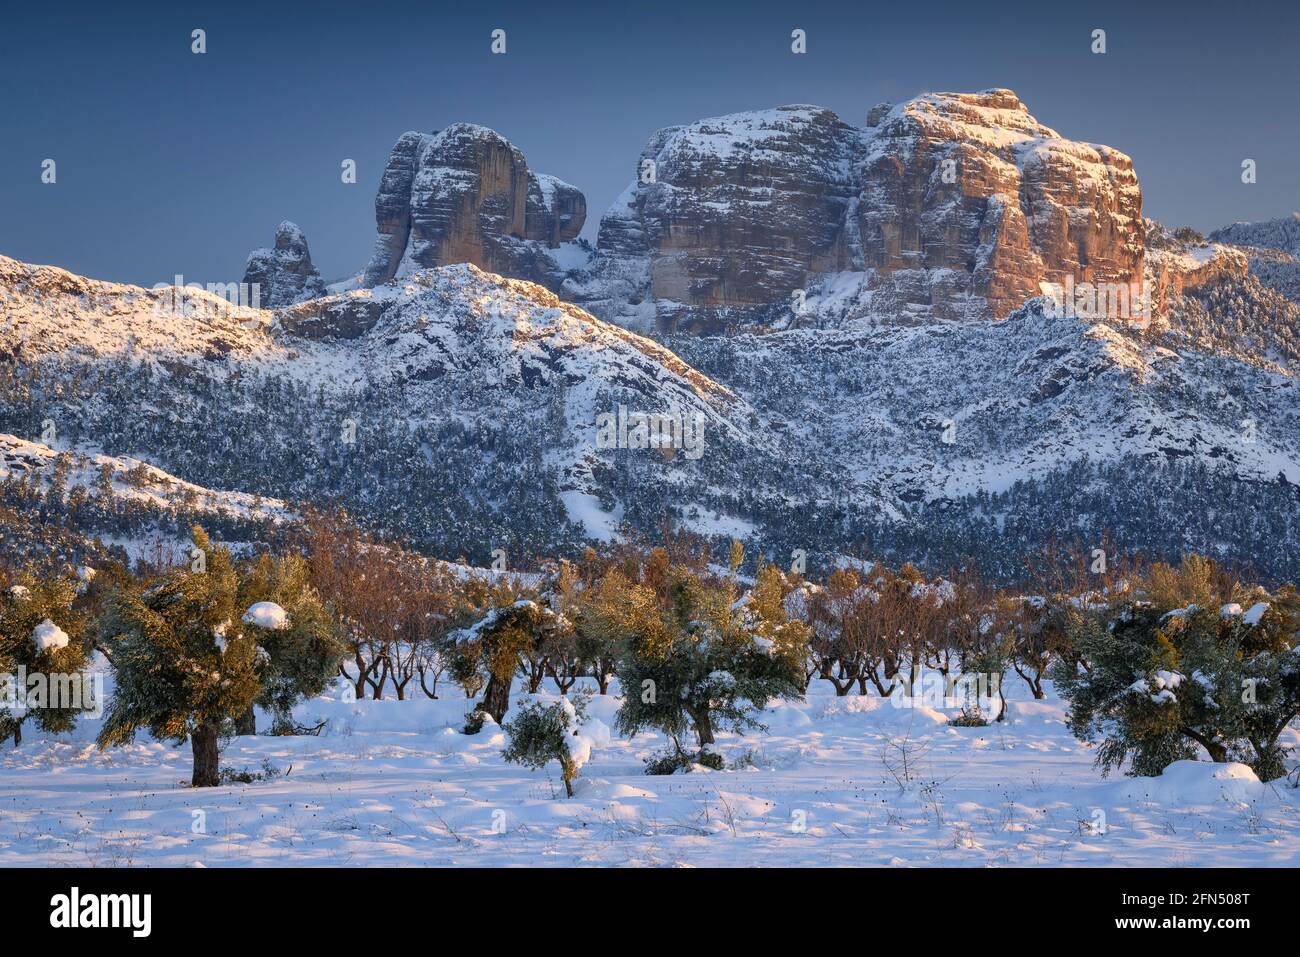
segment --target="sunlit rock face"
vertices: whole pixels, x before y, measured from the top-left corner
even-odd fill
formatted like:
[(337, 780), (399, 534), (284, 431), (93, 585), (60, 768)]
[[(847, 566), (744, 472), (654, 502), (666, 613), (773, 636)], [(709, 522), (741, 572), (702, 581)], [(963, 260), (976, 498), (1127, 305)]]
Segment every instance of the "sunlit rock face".
[(1142, 280), (1144, 251), (1140, 188), (1130, 158), (1113, 148), (1069, 141), (1036, 120), (1011, 90), (991, 90), (973, 94), (932, 94), (910, 100), (879, 117), (858, 170), (862, 188), (854, 213), (864, 267), (886, 274), (904, 290), (904, 301), (934, 306), (941, 315), (965, 313), (971, 297), (994, 318), (1002, 318), (1041, 290), (1043, 283), (1137, 284)]
[(553, 177), (530, 172), (522, 153), (501, 135), (484, 127), (461, 123), (432, 134), (407, 132), (396, 143), (381, 179), (376, 201), (377, 238), (374, 254), (361, 279), (364, 286), (377, 286), (418, 269), (467, 262), (500, 274), (558, 287), (563, 273), (550, 251), (577, 238), (586, 218), (585, 198), (579, 190)]
[(1115, 149), (1066, 140), (1034, 118), (1011, 90), (930, 94), (869, 110), (864, 128), (850, 127), (827, 109), (797, 106), (719, 117), (656, 132), (638, 160), (637, 178), (602, 219), (597, 254), (586, 270), (569, 278), (564, 292), (601, 315), (637, 328), (711, 333), (794, 324), (835, 285), (838, 299), (852, 302), (837, 318), (869, 313), (880, 318), (1003, 318), (1049, 283), (1139, 284), (1143, 276), (1143, 226), (1140, 189), (1130, 159)]

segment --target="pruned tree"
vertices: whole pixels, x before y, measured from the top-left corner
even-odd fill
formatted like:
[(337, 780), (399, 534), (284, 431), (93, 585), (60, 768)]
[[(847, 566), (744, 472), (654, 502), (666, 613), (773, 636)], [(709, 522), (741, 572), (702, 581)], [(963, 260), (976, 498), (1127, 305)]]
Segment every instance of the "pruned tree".
[(80, 713), (92, 707), (85, 672), (88, 654), (85, 638), (85, 617), (74, 607), (78, 591), (74, 580), (66, 577), (37, 577), (29, 575), (7, 583), (0, 593), (0, 672), (17, 685), (0, 698), (0, 702), (12, 697), (14, 709), (0, 703), (0, 738), (11, 738), (15, 747), (21, 743), (23, 723), (32, 718), (41, 730), (52, 733), (71, 731)]

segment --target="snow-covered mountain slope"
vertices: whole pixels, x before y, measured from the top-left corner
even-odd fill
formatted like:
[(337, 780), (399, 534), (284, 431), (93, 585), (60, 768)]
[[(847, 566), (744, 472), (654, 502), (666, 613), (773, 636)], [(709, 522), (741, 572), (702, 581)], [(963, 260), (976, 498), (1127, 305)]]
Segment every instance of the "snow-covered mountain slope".
[(1300, 303), (1300, 211), (1287, 217), (1255, 223), (1239, 222), (1210, 233), (1210, 240), (1236, 245), (1248, 257), (1250, 273), (1263, 285), (1279, 293), (1293, 303)]
[[(419, 271), (400, 283), (340, 293), (273, 312), (226, 307), (216, 297), (197, 293), (195, 315), (154, 312), (166, 294), (80, 279), (58, 270), (0, 261), (7, 328), (0, 331), (0, 429), (30, 439), (54, 422), (60, 441), (146, 459), (192, 483), (294, 501), (343, 501), (386, 531), (443, 556), (484, 562), (496, 547), (518, 561), (616, 535), (623, 524), (654, 537), (666, 518), (705, 535), (746, 537), (777, 554), (798, 548), (824, 558), (861, 548), (944, 565), (978, 554), (992, 573), (1013, 575), (1020, 557), (1048, 539), (1115, 540), (1119, 548), (1173, 555), (1193, 547), (1279, 575), (1300, 556), (1300, 362), (1262, 315), (1271, 291), (1235, 274), (1176, 300), (1183, 311), (1150, 326), (1057, 315), (1039, 298), (1002, 321), (855, 324), (845, 329), (797, 329), (761, 336), (679, 337), (663, 345), (594, 318), (538, 286), (462, 265)], [(635, 446), (632, 413), (663, 413), (700, 423), (696, 446), (687, 430), (674, 450)], [(1237, 301), (1253, 288), (1252, 309), (1226, 326), (1216, 294)], [(602, 415), (615, 423), (601, 441)]]
[(1018, 480), (1044, 477), (1082, 458), (1104, 463), (1127, 456), (1213, 459), (1242, 477), (1273, 479), (1281, 472), (1300, 486), (1300, 438), (1294, 427), (1300, 407), (1300, 384), (1289, 370), (1271, 361), (1254, 365), (1191, 349), (1174, 350), (1125, 326), (1050, 315), (1040, 298), (998, 324), (942, 323), (919, 327), (886, 327), (857, 334), (823, 331), (794, 331), (771, 335), (675, 342), (683, 355), (730, 384), (774, 418), (780, 417), (797, 457), (836, 463), (843, 481), (903, 502), (947, 500), (971, 493), (1004, 491)]
[(1300, 257), (1300, 212), (1293, 212), (1290, 216), (1259, 222), (1238, 222), (1214, 231), (1208, 237), (1212, 240), (1236, 245), (1271, 248)]
[[(315, 500), (338, 497), (371, 512), (380, 524), (456, 554), (461, 548), (484, 558), (493, 546), (533, 552), (615, 532), (625, 507), (614, 488), (635, 487), (648, 497), (676, 495), (675, 488), (743, 485), (745, 458), (777, 447), (754, 423), (758, 414), (731, 391), (695, 371), (661, 345), (595, 319), (534, 284), (495, 276), (467, 264), (418, 272), (401, 283), (325, 297), (274, 313), (230, 306), (207, 292), (192, 295), (192, 309), (172, 310), (168, 293), (82, 279), (57, 269), (0, 260), (7, 326), (2, 329), (4, 400), (0, 422), (16, 435), (35, 437), (52, 421), (61, 440), (142, 456), (203, 485)], [(597, 421), (622, 412), (672, 415), (699, 428), (704, 443), (732, 448), (736, 456), (597, 447)]]
[(189, 529), (198, 522), (221, 540), (237, 548), (273, 542), (299, 516), (283, 502), (243, 492), (213, 490), (187, 482), (139, 459), (101, 454), (84, 446), (76, 449), (58, 448), (0, 433), (0, 563), (16, 563), (25, 567), (96, 568), (111, 560), (178, 561), (187, 556)]
[(257, 523), (274, 524), (294, 519), (295, 513), (282, 501), (238, 491), (216, 491), (182, 480), (142, 460), (79, 450), (57, 449), (47, 445), (0, 433), (0, 482), (25, 482), (30, 488), (43, 494), (57, 491), (66, 496), (76, 490), (87, 496), (104, 493), (116, 500), (140, 505), (146, 509), (185, 510), (198, 516), (211, 515)]

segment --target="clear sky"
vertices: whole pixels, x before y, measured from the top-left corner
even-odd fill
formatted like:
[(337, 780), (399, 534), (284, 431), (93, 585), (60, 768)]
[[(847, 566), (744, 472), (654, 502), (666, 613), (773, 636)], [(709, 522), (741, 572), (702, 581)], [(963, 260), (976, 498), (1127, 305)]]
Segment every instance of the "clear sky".
[[(1070, 138), (1109, 144), (1133, 155), (1150, 217), (1207, 230), (1231, 221), (1273, 218), (1300, 208), (1300, 4), (1203, 3), (893, 2), (607, 0), (603, 3), (232, 2), (215, 3), (14, 3), (6, 6), (0, 39), (0, 253), (96, 277), (152, 285), (182, 274), (188, 282), (238, 281), (250, 249), (271, 243), (276, 223), (291, 218), (306, 231), (314, 259), (327, 280), (351, 274), (367, 261), (374, 237), (374, 191), (392, 142), (406, 129), (432, 131), (459, 120), (491, 125), (523, 150), (531, 169), (560, 176), (587, 193), (591, 237), (602, 212), (633, 177), (638, 151), (655, 128), (727, 112), (792, 103), (818, 103), (859, 125), (870, 106), (927, 91), (1011, 87), (1039, 119)], [(1259, 181), (1246, 186), (1239, 175), (1243, 158), (1256, 159)], [(789, 52), (793, 28), (807, 31), (808, 53)], [(342, 160), (358, 162), (357, 185), (340, 182)], [(41, 163), (49, 157), (57, 162), (57, 183), (41, 183)], [(490, 33), (506, 29), (507, 54), (492, 55)], [(191, 54), (191, 30), (206, 30), (207, 53)], [(1107, 31), (1107, 53), (1090, 52), (1093, 29)]]

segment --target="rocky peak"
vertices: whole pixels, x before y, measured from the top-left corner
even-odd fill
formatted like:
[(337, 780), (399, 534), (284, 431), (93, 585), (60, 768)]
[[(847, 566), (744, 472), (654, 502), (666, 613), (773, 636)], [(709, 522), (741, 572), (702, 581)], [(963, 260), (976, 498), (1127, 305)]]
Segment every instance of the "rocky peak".
[(249, 255), (243, 282), (251, 285), (256, 284), (259, 291), (259, 302), (265, 308), (276, 308), (289, 305), (322, 295), (324, 291), (323, 281), (312, 262), (304, 232), (294, 223), (285, 220), (277, 226), (274, 247), (257, 249)]
[(828, 109), (800, 105), (719, 117), (654, 133), (638, 161), (637, 178), (602, 219), (597, 254), (586, 271), (569, 279), (564, 291), (600, 314), (635, 327), (711, 332), (791, 322), (819, 284), (854, 288), (859, 307), (881, 317), (917, 314), (947, 318), (1002, 318), (1049, 282), (1139, 284), (1143, 276), (1143, 227), (1140, 191), (1130, 158), (1112, 148), (1069, 141), (1036, 120), (1012, 90), (993, 89), (975, 93), (933, 93), (869, 110), (864, 128), (849, 127)]
[[(566, 286), (566, 292), (638, 327), (708, 331), (755, 323), (788, 305), (793, 291), (803, 285), (808, 275), (841, 267), (842, 255), (836, 244), (854, 191), (853, 158), (859, 148), (859, 134), (827, 109), (796, 104), (770, 110), (726, 115), (656, 132), (638, 159), (635, 181), (602, 220), (596, 259), (589, 273)], [(635, 308), (650, 299), (657, 313), (652, 317)]]
[(933, 307), (938, 315), (967, 316), (984, 311), (1001, 319), (1048, 283), (1138, 284), (1142, 281), (1144, 247), (1140, 189), (1129, 157), (1112, 148), (1071, 141), (1037, 121), (1011, 90), (994, 89), (976, 93), (937, 93), (920, 96), (894, 107), (875, 128), (857, 171), (861, 190), (846, 234), (862, 251), (849, 247), (854, 268), (875, 270), (877, 283), (890, 286), (900, 302)]
[(585, 220), (585, 199), (580, 191), (557, 178), (531, 173), (521, 151), (493, 129), (460, 122), (433, 134), (409, 132), (398, 138), (382, 177), (376, 200), (377, 240), (374, 254), (362, 277), (362, 285), (374, 287), (416, 269), (455, 263), (470, 263), (497, 273), (558, 287), (562, 272), (547, 251), (576, 238)]

